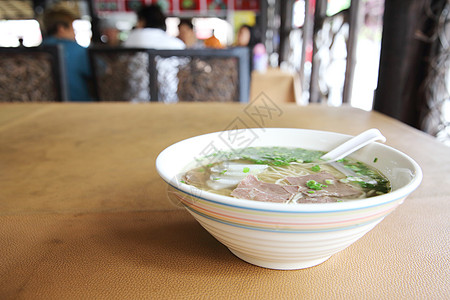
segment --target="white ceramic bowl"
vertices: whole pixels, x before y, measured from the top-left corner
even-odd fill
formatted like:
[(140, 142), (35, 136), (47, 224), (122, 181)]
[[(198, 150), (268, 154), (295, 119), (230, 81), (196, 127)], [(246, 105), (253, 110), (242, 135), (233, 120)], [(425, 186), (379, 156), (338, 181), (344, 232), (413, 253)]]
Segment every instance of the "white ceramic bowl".
[(162, 178), (170, 185), (174, 196), (180, 201), (201, 225), (238, 257), (252, 264), (273, 269), (299, 269), (314, 266), (323, 262), (331, 256), (347, 247), (364, 235), (403, 202), (406, 197), (418, 187), (422, 179), (422, 173), (418, 164), (406, 155), (386, 145), (373, 143), (354, 153), (352, 157), (378, 169), (390, 180), (393, 192), (370, 198), (345, 202), (315, 204), (292, 204), (263, 202), (233, 198), (203, 191), (180, 182), (179, 177), (194, 160), (217, 150), (229, 150), (249, 146), (253, 147), (266, 146), (296, 147), (315, 150), (328, 151), (351, 137), (350, 136), (331, 132), (297, 129), (271, 128), (259, 128), (217, 132), (187, 139), (170, 146), (160, 153), (156, 161), (157, 170)]

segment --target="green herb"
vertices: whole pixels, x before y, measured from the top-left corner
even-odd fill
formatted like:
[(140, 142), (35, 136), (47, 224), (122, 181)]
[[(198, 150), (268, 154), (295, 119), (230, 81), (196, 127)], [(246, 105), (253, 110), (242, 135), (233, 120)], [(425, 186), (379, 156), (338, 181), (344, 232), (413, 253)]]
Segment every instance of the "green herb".
[(315, 172), (319, 172), (321, 168), (320, 167), (319, 165), (313, 165), (315, 166), (311, 167), (311, 170)]
[(388, 181), (384, 179), (380, 179), (376, 184), (374, 184), (362, 181), (350, 181), (354, 184), (357, 184), (363, 188), (367, 189), (371, 189), (375, 190), (375, 191), (378, 195), (379, 193), (384, 194), (390, 191), (390, 186), (388, 185)]
[(345, 165), (345, 167), (351, 170), (352, 170), (357, 173), (361, 172), (362, 170), (358, 165), (354, 165), (353, 164), (349, 165)]
[(250, 168), (246, 167), (244, 167), (243, 170), (244, 173), (248, 173), (250, 170)]
[(316, 192), (312, 190), (308, 190), (310, 191), (306, 191), (311, 194), (312, 194)]
[(227, 171), (227, 169), (222, 170), (219, 174), (222, 175), (226, 173)]
[[(370, 168), (368, 165), (364, 165), (362, 162), (356, 161), (350, 162), (350, 161), (343, 165), (347, 168), (351, 169), (358, 174), (363, 176), (361, 177), (367, 176), (375, 180), (377, 183), (373, 184), (366, 182), (360, 178), (356, 177), (352, 178), (347, 178), (347, 182), (351, 182), (352, 184), (356, 184), (360, 186), (365, 189), (372, 189), (378, 192), (386, 193), (390, 191), (391, 187), (389, 181), (380, 173), (374, 169)], [(344, 180), (340, 180), (341, 182), (345, 182)]]
[(320, 157), (326, 152), (299, 148), (277, 147), (249, 147), (247, 148), (234, 150), (233, 152), (223, 153), (223, 157), (226, 159), (232, 159), (236, 160), (241, 159), (246, 160), (258, 164), (264, 164), (278, 166), (282, 166), (287, 165), (292, 162), (301, 162), (308, 163), (320, 160)]
[(309, 180), (306, 184), (308, 188), (315, 190), (322, 190), (322, 188), (327, 187), (329, 186), (320, 183), (314, 180)]
[(186, 182), (184, 180), (180, 180), (180, 182), (185, 184)]
[(334, 184), (334, 180), (328, 179), (327, 180), (326, 178), (325, 183), (330, 185), (333, 184)]
[(373, 161), (375, 164), (378, 160), (378, 158), (376, 156)]

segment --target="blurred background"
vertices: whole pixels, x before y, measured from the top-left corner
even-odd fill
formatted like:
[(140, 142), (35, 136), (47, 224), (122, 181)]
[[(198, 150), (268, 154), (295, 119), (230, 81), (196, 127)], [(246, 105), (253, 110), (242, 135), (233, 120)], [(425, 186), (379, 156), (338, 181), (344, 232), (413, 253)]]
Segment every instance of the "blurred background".
[[(304, 73), (303, 81), (306, 85), (311, 74), (312, 42), (303, 46), (303, 36), (305, 29), (305, 19), (314, 13), (315, 1), (261, 1), (257, 0), (241, 1), (163, 1), (141, 0), (74, 0), (70, 1), (60, 0), (10, 0), (0, 2), (0, 47), (18, 47), (21, 43), (26, 47), (39, 46), (42, 41), (40, 18), (45, 8), (55, 4), (64, 4), (79, 12), (81, 19), (74, 22), (77, 43), (85, 47), (95, 44), (110, 44), (113, 36), (118, 39), (118, 43), (127, 39), (128, 34), (136, 23), (136, 11), (143, 5), (158, 2), (167, 14), (167, 33), (177, 37), (180, 18), (191, 18), (198, 39), (204, 40), (211, 36), (212, 30), (223, 45), (230, 46), (235, 42), (237, 31), (242, 24), (259, 26), (264, 33), (263, 38), (269, 58), (269, 65), (273, 67), (280, 66), (285, 70)], [(354, 53), (357, 62), (354, 88), (349, 100), (353, 106), (368, 110), (372, 108), (373, 94), (377, 83), (378, 65), (380, 51), (384, 0), (364, 0), (360, 12), (365, 20), (361, 25), (358, 36), (358, 52)], [(326, 68), (321, 67), (320, 73), (327, 73), (320, 84), (324, 87), (327, 100), (331, 105), (341, 105), (344, 74), (345, 76), (347, 50), (346, 45), (349, 33), (348, 23), (345, 19), (350, 6), (351, 0), (334, 0), (328, 2), (326, 13), (327, 23), (321, 33), (321, 48), (317, 52)], [(309, 90), (304, 88), (303, 102), (307, 102), (309, 98)], [(306, 51), (302, 63), (302, 46)], [(289, 24), (281, 26), (281, 21)], [(287, 28), (281, 32), (282, 27)]]
[(446, 140), (450, 137), (449, 123), (450, 117), (449, 92), (450, 88), (449, 61), (449, 0), (406, 0), (402, 1), (368, 0), (353, 1), (349, 0), (223, 0), (32, 0), (1, 0), (0, 5), (0, 47), (37, 47), (42, 43), (41, 20), (44, 9), (53, 5), (66, 5), (78, 13), (81, 18), (73, 23), (77, 43), (84, 47), (104, 46), (119, 47), (136, 24), (136, 11), (144, 5), (159, 3), (167, 17), (167, 34), (178, 37), (178, 25), (183, 18), (191, 18), (197, 39), (203, 41), (214, 35), (225, 48), (235, 46), (238, 28), (244, 24), (255, 26), (262, 33), (261, 38), (267, 54), (267, 66), (293, 75), (301, 88), (294, 101), (300, 105), (317, 102), (333, 106), (346, 104), (366, 110), (375, 109)]

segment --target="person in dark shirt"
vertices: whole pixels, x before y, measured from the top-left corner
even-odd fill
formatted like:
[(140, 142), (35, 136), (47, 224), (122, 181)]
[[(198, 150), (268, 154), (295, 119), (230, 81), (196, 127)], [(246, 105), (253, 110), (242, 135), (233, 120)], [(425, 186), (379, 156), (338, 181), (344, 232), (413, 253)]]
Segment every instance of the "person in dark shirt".
[(67, 8), (61, 6), (48, 9), (45, 13), (43, 21), (46, 35), (44, 36), (43, 45), (51, 45), (58, 44), (63, 46), (64, 61), (68, 91), (68, 101), (93, 101), (89, 92), (88, 82), (92, 76), (87, 49), (76, 43), (73, 23), (77, 18), (76, 14)]

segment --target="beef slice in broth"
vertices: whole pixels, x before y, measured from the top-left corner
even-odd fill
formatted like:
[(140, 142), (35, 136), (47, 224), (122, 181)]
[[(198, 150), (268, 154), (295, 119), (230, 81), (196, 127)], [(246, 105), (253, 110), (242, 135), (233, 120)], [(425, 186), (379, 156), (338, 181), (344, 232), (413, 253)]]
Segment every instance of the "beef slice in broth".
[[(305, 197), (314, 198), (330, 197), (347, 198), (356, 198), (362, 195), (364, 193), (362, 191), (348, 184), (341, 182), (335, 177), (331, 174), (326, 172), (318, 172), (320, 173), (302, 176), (294, 177), (286, 177), (286, 181), (293, 185), (297, 185), (306, 188), (301, 191)], [(319, 190), (313, 190), (308, 188), (307, 181), (313, 180), (317, 182), (326, 186)]]
[(260, 181), (253, 175), (249, 175), (243, 180), (239, 183), (237, 187), (232, 191), (231, 195), (237, 198), (268, 202), (275, 202), (282, 203), (286, 202), (295, 194), (299, 192), (299, 186), (293, 185), (281, 185), (272, 183), (268, 183)]

